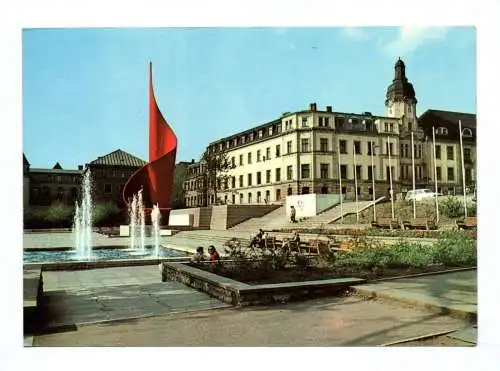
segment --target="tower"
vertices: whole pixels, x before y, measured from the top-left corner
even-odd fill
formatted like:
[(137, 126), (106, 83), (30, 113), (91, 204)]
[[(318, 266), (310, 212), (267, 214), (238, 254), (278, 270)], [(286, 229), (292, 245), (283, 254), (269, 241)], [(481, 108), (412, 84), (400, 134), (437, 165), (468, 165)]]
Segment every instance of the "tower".
[(385, 103), (387, 110), (387, 116), (401, 118), (402, 131), (411, 130), (417, 130), (417, 124), (416, 107), (417, 101), (413, 85), (408, 80), (405, 73), (405, 64), (399, 57), (394, 67), (395, 71), (394, 78), (387, 90)]

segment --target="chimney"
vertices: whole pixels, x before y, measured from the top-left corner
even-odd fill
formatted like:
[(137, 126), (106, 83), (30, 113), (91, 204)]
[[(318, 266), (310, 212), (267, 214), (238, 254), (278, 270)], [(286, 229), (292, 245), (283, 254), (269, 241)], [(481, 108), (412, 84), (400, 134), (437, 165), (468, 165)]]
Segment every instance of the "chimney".
[(195, 163), (195, 159), (192, 159), (191, 162), (191, 164), (194, 164)]
[(316, 103), (311, 103), (310, 106), (310, 111), (316, 111), (317, 108)]
[(326, 106), (326, 111), (328, 112), (332, 112), (332, 106)]
[(78, 170), (83, 170), (83, 165), (78, 165)]

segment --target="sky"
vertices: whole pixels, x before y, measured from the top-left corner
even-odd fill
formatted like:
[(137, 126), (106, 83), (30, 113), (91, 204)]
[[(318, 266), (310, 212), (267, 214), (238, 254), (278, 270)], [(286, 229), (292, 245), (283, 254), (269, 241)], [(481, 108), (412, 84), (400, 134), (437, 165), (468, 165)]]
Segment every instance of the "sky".
[(309, 103), (317, 103), (319, 110), (330, 104), (334, 111), (359, 113), (369, 111), (376, 115), (385, 115), (385, 93), (394, 76), (394, 64), (399, 56), (405, 61), (407, 77), (414, 86), (418, 100), (417, 114), (433, 109), (476, 113), (476, 29), (472, 27), (377, 27), (281, 28), (99, 28), (24, 29), (22, 35), (23, 150), (33, 168), (48, 168), (59, 162), (63, 168), (75, 168), (120, 148), (147, 161), (148, 149), (148, 63), (152, 60), (155, 95), (160, 109), (178, 137), (177, 161), (188, 161), (199, 158), (208, 143), (246, 129), (274, 120), (283, 113), (307, 109)]

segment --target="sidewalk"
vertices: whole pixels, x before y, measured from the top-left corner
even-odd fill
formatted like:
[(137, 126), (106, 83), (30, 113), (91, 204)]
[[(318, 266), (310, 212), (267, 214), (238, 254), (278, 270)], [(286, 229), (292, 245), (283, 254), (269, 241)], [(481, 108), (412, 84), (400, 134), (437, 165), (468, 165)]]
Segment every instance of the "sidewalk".
[(433, 275), (412, 278), (398, 279), (362, 285), (353, 287), (354, 291), (359, 295), (366, 297), (374, 297), (392, 300), (404, 303), (449, 315), (474, 323), (477, 321), (477, 270), (466, 271)]

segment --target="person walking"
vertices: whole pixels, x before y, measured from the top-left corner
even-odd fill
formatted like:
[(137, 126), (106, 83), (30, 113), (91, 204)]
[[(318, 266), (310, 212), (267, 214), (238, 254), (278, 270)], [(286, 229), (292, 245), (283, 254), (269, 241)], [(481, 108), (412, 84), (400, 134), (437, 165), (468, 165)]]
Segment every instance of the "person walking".
[(296, 218), (296, 210), (294, 206), (292, 204), (290, 214), (290, 219), (292, 223), (297, 223)]

